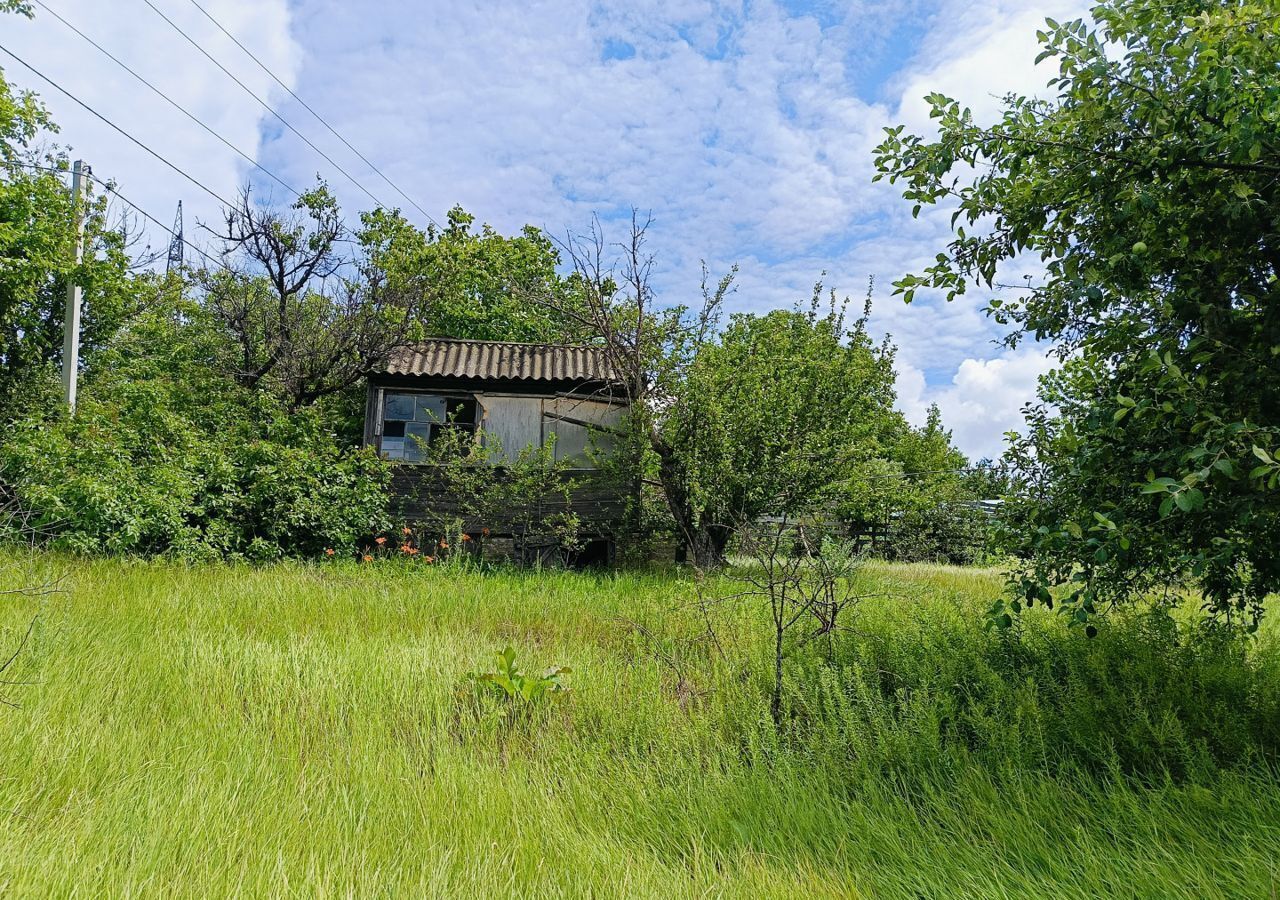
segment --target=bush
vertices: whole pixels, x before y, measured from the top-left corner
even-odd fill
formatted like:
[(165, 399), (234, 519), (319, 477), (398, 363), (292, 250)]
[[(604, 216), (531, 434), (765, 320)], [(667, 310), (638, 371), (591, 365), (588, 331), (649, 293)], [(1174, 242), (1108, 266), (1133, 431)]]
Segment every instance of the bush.
[(261, 397), (243, 396), (222, 405), (214, 399), (197, 411), (189, 411), (163, 382), (131, 382), (114, 387), (106, 397), (87, 395), (74, 418), (49, 421), (33, 418), (15, 423), (0, 451), (0, 473), (55, 546), (78, 552), (168, 554), (189, 558), (227, 557), (259, 560), (289, 555), (315, 555), (328, 548), (353, 552), (360, 538), (384, 526), (388, 469), (371, 451), (344, 449), (323, 427), (319, 414), (309, 410), (286, 415)]

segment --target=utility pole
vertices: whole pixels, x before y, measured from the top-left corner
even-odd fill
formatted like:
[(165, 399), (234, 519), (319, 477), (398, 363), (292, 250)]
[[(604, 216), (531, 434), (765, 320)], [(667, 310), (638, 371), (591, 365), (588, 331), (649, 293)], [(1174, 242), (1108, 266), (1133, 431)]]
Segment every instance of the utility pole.
[[(69, 413), (74, 414), (76, 406), (80, 337), (82, 289), (77, 280), (77, 273), (73, 273), (68, 284), (64, 322), (65, 338), (62, 362), (62, 376), (64, 397)], [(73, 165), (72, 196), (77, 231), (74, 256), (74, 262), (77, 269), (82, 262), (85, 224), (84, 205), (82, 194), (84, 183), (91, 174), (91, 168), (78, 159)]]

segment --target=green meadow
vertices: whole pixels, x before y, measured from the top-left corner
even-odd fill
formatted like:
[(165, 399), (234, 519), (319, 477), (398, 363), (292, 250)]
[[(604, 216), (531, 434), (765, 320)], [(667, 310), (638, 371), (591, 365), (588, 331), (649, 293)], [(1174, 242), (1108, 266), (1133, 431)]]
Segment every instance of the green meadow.
[[(480, 573), (401, 564), (233, 566), (6, 556), (1, 589), (61, 578), (55, 594), (0, 596), (0, 650), (21, 650), (5, 673), (0, 714), (0, 890), (5, 896), (878, 897), (1272, 897), (1280, 888), (1280, 788), (1274, 756), (1280, 724), (1280, 661), (1273, 628), (1248, 641), (1202, 634), (1195, 614), (1115, 616), (1092, 641), (1053, 614), (1031, 613), (1013, 636), (985, 629), (982, 614), (1002, 587), (998, 571), (868, 563), (857, 582), (864, 597), (835, 638), (796, 649), (788, 662), (783, 724), (769, 718), (766, 609), (733, 601), (698, 606), (699, 587), (680, 574)], [(529, 671), (567, 664), (569, 692), (557, 702), (510, 708), (466, 679), (509, 645)], [(728, 579), (701, 586), (704, 598), (733, 592)]]

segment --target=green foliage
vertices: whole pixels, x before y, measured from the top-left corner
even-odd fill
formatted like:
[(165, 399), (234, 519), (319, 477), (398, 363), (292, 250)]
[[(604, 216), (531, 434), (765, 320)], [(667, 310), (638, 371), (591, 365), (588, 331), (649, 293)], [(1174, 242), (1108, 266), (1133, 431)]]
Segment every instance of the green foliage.
[(351, 397), (364, 376), (419, 337), (426, 298), (385, 271), (366, 245), (366, 234), (347, 227), (337, 201), (322, 181), (283, 210), (256, 204), (246, 189), (234, 207), (224, 210), (223, 255), (232, 265), (193, 273), (201, 309), (223, 334), (231, 351), (223, 363), (241, 386), (270, 392), (295, 409), (337, 396)]
[(427, 449), (430, 468), (427, 475), (416, 483), (424, 494), (449, 496), (451, 508), (421, 523), (427, 530), (448, 538), (466, 536), (479, 553), (490, 531), (520, 535), (528, 550), (546, 550), (556, 557), (580, 548), (581, 519), (572, 508), (571, 492), (587, 480), (607, 476), (576, 472), (567, 460), (556, 461), (553, 440), (541, 446), (527, 446), (514, 451), (505, 450), (496, 435), (486, 433), (479, 437), (467, 430), (443, 429), (437, 440)]
[(1058, 602), (1082, 625), (1095, 613), (1155, 590), (1172, 593), (1194, 580), (1215, 612), (1256, 621), (1263, 597), (1280, 587), (1280, 511), (1274, 455), (1280, 443), (1280, 392), (1274, 374), (1280, 346), (1280, 75), (1274, 65), (1280, 22), (1270, 2), (1108, 0), (1092, 9), (1096, 24), (1050, 22), (1040, 36), (1044, 58), (1057, 62), (1056, 98), (1010, 97), (1001, 121), (986, 127), (946, 96), (929, 96), (940, 135), (932, 143), (890, 128), (876, 164), (917, 206), (950, 203), (962, 225), (935, 265), (898, 283), (907, 300), (926, 287), (956, 296), (974, 282), (991, 287), (1002, 265), (1026, 253), (1041, 259), (1045, 277), (1018, 300), (992, 299), (989, 314), (1015, 327), (1013, 342), (1026, 336), (1057, 341), (1069, 364), (1045, 385), (1029, 431), (1010, 451), (1021, 470), (1021, 502), (1010, 508), (1014, 549), (1029, 561), (1016, 580), (1020, 603), (1043, 602), (1062, 584)]
[(1008, 489), (988, 460), (971, 467), (952, 443), (950, 432), (943, 427), (938, 406), (930, 408), (925, 426), (916, 429), (901, 419), (889, 430), (878, 455), (855, 466), (834, 507), (839, 518), (855, 533), (862, 533), (870, 526), (882, 526), (886, 531), (873, 549), (887, 559), (905, 561), (937, 561), (955, 564), (973, 564), (985, 561), (995, 549), (991, 517), (974, 505), (979, 501), (999, 499)]
[(40, 149), (40, 139), (54, 129), (43, 107), (31, 92), (17, 91), (0, 75), (0, 260), (0, 423), (20, 413), (27, 402), (51, 395), (46, 387), (61, 361), (67, 283), (73, 278), (83, 287), (82, 345), (86, 354), (100, 348), (143, 301), (151, 279), (130, 275), (124, 232), (108, 225), (106, 198), (95, 194), (93, 181), (86, 184), (90, 197), (85, 213), (85, 253), (81, 265), (74, 264), (76, 210), (66, 182), (69, 166), (64, 155)]
[(894, 425), (892, 351), (872, 344), (862, 318), (847, 327), (841, 306), (822, 313), (820, 285), (809, 308), (733, 317), (721, 335), (702, 345), (665, 385), (672, 399), (655, 411), (662, 442), (658, 462), (669, 503), (701, 564), (716, 564), (735, 528), (766, 514), (788, 514), (812, 509), (831, 497), (853, 465)]
[(990, 563), (996, 556), (993, 521), (990, 514), (968, 505), (971, 501), (948, 501), (938, 494), (929, 504), (913, 506), (889, 519), (886, 539), (878, 551), (885, 559), (908, 562), (938, 562), (959, 565), (978, 565)]
[(237, 411), (254, 419), (202, 428), (161, 384), (129, 383), (109, 392), (87, 391), (74, 421), (18, 420), (0, 450), (0, 472), (53, 545), (88, 553), (172, 554), (190, 558), (225, 556), (259, 560), (284, 555), (317, 555), (327, 548), (353, 551), (359, 540), (381, 524), (386, 501), (387, 469), (370, 451), (343, 451), (313, 415), (285, 415), (247, 403)]
[(473, 231), (474, 217), (457, 206), (450, 211), (444, 228), (431, 225), (422, 233), (397, 213), (378, 210), (363, 215), (360, 239), (373, 262), (385, 273), (391, 288), (426, 297), (421, 324), (425, 334), (468, 339), (543, 342), (575, 342), (581, 330), (571, 318), (552, 309), (572, 309), (571, 285), (558, 274), (559, 256), (552, 241), (538, 229), (528, 225), (517, 236), (504, 237), (487, 224)]
[(216, 329), (206, 326), (199, 306), (157, 298), (152, 309), (139, 316), (91, 361), (75, 419), (52, 417), (37, 408), (13, 423), (0, 450), (0, 474), (56, 545), (88, 553), (174, 554), (186, 557), (226, 556), (259, 559), (298, 554), (315, 555), (328, 548), (352, 552), (361, 538), (383, 525), (388, 471), (371, 452), (347, 449), (333, 434), (321, 408), (290, 413), (271, 396), (239, 387), (217, 365), (225, 345)]
[(526, 674), (521, 672), (516, 664), (514, 648), (508, 646), (502, 651), (494, 654), (494, 670), (490, 672), (476, 673), (470, 677), (480, 685), (490, 689), (508, 704), (533, 707), (563, 698), (570, 690), (561, 682), (561, 677), (572, 672), (569, 667), (561, 666), (549, 668), (541, 675)]
[(791, 677), (786, 738), (819, 758), (914, 777), (929, 769), (977, 765), (1003, 771), (1087, 771), (1099, 775), (1119, 772), (1145, 778), (1204, 778), (1223, 767), (1275, 764), (1280, 746), (1280, 707), (1273, 692), (1280, 670), (1274, 657), (1254, 658), (1238, 634), (1176, 621), (1163, 609), (1112, 618), (1092, 639), (1038, 622), (1008, 633), (958, 626), (938, 609), (923, 609), (918, 620), (863, 637), (836, 668), (812, 662)]

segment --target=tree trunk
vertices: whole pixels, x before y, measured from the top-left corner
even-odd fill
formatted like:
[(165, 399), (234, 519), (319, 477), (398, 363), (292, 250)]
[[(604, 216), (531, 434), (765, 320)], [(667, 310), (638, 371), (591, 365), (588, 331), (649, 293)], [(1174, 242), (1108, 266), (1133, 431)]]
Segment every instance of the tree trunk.
[(659, 458), (659, 477), (668, 507), (676, 523), (680, 541), (676, 557), (680, 558), (691, 552), (694, 566), (707, 571), (725, 565), (725, 551), (734, 531), (730, 526), (716, 524), (702, 524), (698, 515), (684, 487), (683, 473), (673, 450), (657, 436), (651, 436), (652, 446)]
[(783, 642), (785, 630), (780, 621), (776, 621), (774, 652), (774, 681), (770, 706), (771, 717), (776, 728), (781, 724), (782, 714), (782, 683), (784, 654), (783, 649)]
[(704, 570), (711, 570), (723, 566), (726, 562), (725, 552), (729, 540), (733, 533), (731, 528), (721, 525), (703, 525), (695, 528), (692, 533), (692, 546), (695, 566)]

